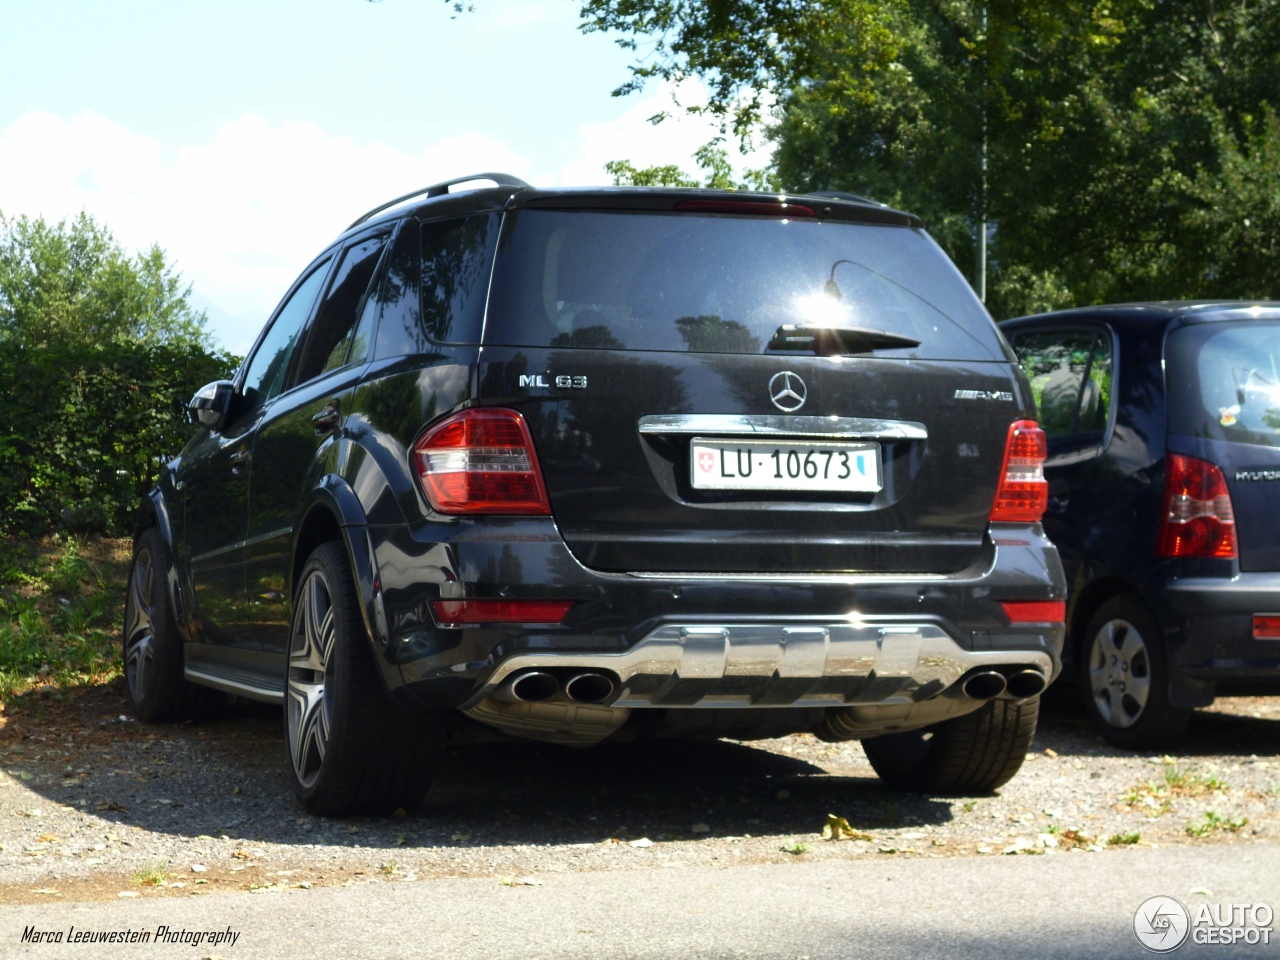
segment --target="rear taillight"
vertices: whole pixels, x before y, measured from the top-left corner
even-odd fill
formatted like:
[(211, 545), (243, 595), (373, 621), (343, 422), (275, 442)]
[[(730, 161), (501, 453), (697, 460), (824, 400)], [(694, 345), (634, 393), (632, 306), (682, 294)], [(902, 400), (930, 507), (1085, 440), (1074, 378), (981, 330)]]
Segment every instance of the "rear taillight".
[(992, 521), (1034, 522), (1040, 520), (1047, 506), (1048, 498), (1048, 486), (1043, 474), (1043, 467), (1047, 454), (1045, 434), (1034, 420), (1021, 420), (1013, 422), (1009, 429), (1000, 477), (1000, 481), (990, 515)]
[(513, 410), (498, 408), (476, 408), (460, 412), (433, 426), (416, 444), (413, 453), (413, 463), (425, 494), (436, 512), (453, 514), (548, 515), (551, 511), (529, 432), (522, 415)]
[(574, 605), (574, 601), (548, 600), (439, 600), (431, 601), (431, 606), (438, 622), (443, 626), (455, 627), (505, 623), (538, 624), (559, 624)]
[(1060, 623), (1065, 621), (1065, 601), (1004, 601), (1000, 604), (1011, 624), (1020, 623)]
[(1185, 455), (1167, 454), (1163, 508), (1156, 552), (1161, 556), (1207, 558), (1233, 558), (1237, 556), (1236, 537), (1233, 510), (1225, 478), (1220, 468), (1212, 463)]
[(1280, 615), (1270, 614), (1272, 615), (1255, 615), (1253, 619), (1253, 636), (1257, 639), (1280, 639)]

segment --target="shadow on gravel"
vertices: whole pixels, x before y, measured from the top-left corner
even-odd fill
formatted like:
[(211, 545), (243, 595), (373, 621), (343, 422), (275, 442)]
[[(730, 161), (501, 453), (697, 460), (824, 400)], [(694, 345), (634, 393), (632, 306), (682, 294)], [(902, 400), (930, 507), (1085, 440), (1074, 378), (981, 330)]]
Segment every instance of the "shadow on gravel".
[(945, 822), (951, 818), (951, 803), (886, 790), (865, 765), (837, 776), (806, 760), (732, 741), (671, 741), (572, 749), (530, 742), (472, 747), (445, 755), (425, 806), (407, 817), (332, 819), (310, 818), (294, 798), (284, 775), (280, 709), (238, 700), (216, 721), (175, 726), (147, 726), (131, 720), (120, 683), (92, 688), (67, 700), (32, 694), (8, 704), (0, 734), (0, 765), (52, 802), (68, 805), (122, 826), (181, 836), (222, 835), (246, 841), (343, 847), (406, 847), (597, 843), (608, 840), (790, 835), (815, 832), (828, 811), (839, 812), (857, 829)]
[[(858, 830), (945, 823), (952, 818), (952, 801), (897, 793), (881, 786), (854, 746), (808, 751), (808, 756), (832, 757), (828, 769), (773, 749), (728, 741), (643, 743), (576, 750), (534, 743), (493, 745), (454, 752), (444, 758), (426, 805), (408, 817), (329, 819), (308, 817), (285, 781), (280, 709), (237, 700), (220, 720), (177, 726), (146, 726), (131, 720), (119, 682), (63, 700), (36, 693), (14, 700), (0, 716), (0, 766), (50, 802), (68, 805), (115, 824), (169, 835), (227, 837), (237, 841), (369, 848), (567, 844), (636, 839), (686, 839), (714, 837), (812, 835), (828, 811), (841, 814)], [(1280, 720), (1199, 712), (1177, 756), (1273, 754), (1280, 739)], [(1092, 731), (1071, 690), (1053, 691), (1047, 700), (1033, 750), (1080, 756), (1123, 756)]]
[[(1168, 753), (1175, 757), (1249, 757), (1255, 755), (1274, 754), (1280, 741), (1280, 711), (1268, 711), (1269, 716), (1251, 716), (1239, 713), (1199, 710), (1193, 713), (1188, 729), (1177, 746)], [(1113, 756), (1121, 757), (1133, 755), (1111, 745), (1094, 729), (1085, 712), (1079, 687), (1060, 682), (1052, 686), (1043, 696), (1040, 723), (1035, 742), (1036, 749), (1051, 748), (1060, 755)], [(1237, 706), (1251, 701), (1218, 701)]]

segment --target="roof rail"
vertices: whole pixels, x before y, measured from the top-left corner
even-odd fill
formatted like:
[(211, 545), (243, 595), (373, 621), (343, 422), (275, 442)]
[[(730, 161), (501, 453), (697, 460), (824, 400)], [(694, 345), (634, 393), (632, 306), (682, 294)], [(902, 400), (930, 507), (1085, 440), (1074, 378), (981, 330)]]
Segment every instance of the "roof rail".
[(358, 218), (345, 229), (350, 230), (381, 212), (405, 201), (422, 196), (428, 199), (449, 193), (449, 188), (456, 185), (477, 180), (489, 180), (500, 186), (523, 187), (530, 187), (530, 184), (511, 175), (493, 172), (486, 172), (460, 177), (439, 183), (411, 192), (375, 207)]

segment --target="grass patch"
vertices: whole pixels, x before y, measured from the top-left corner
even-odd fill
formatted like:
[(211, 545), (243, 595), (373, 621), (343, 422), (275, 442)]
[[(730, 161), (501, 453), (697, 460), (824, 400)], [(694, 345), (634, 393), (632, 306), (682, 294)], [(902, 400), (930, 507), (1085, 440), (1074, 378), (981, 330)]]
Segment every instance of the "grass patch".
[(1225, 818), (1213, 811), (1207, 811), (1202, 822), (1190, 824), (1186, 827), (1186, 833), (1193, 837), (1202, 838), (1220, 831), (1237, 832), (1248, 823), (1248, 819), (1244, 817), (1233, 819)]
[(1140, 833), (1136, 832), (1117, 834), (1111, 836), (1107, 842), (1108, 846), (1122, 846), (1135, 845), (1139, 843), (1141, 839)]
[(1122, 802), (1132, 807), (1142, 806), (1151, 809), (1158, 815), (1166, 814), (1172, 810), (1173, 800), (1177, 798), (1198, 798), (1224, 794), (1229, 788), (1226, 782), (1215, 776), (1185, 770), (1175, 764), (1166, 761), (1161, 779), (1148, 781), (1132, 788), (1122, 797)]
[(138, 869), (133, 875), (133, 882), (135, 886), (141, 886), (160, 887), (164, 885), (168, 878), (167, 872), (161, 864), (150, 867)]
[(41, 685), (62, 689), (114, 679), (121, 672), (119, 646), (125, 580), (130, 558), (127, 540), (80, 541), (64, 537), (52, 537), (41, 540), (0, 540), (0, 704)]

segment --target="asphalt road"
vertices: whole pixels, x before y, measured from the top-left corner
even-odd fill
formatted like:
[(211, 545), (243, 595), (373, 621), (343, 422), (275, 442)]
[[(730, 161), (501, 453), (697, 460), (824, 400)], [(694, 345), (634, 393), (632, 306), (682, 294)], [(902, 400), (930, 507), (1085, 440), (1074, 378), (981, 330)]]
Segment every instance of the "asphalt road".
[[(0, 906), (0, 956), (18, 958), (216, 957), (222, 960), (292, 958), (430, 958), (504, 960), (550, 958), (724, 958), (836, 960), (865, 957), (1104, 958), (1151, 957), (1133, 936), (1134, 910), (1150, 896), (1175, 896), (1195, 915), (1201, 905), (1266, 903), (1280, 910), (1280, 844), (1255, 842), (1207, 847), (1137, 848), (1103, 856), (1011, 857), (941, 860), (890, 859), (574, 873), (545, 877), (538, 886), (504, 886), (489, 878), (406, 882), (372, 882), (340, 888), (91, 903)], [(234, 942), (144, 944), (22, 943), (23, 931), (155, 931), (164, 924), (171, 931), (230, 931), (239, 935)], [(1207, 945), (1188, 941), (1173, 957), (1280, 957), (1279, 937), (1269, 945)]]

